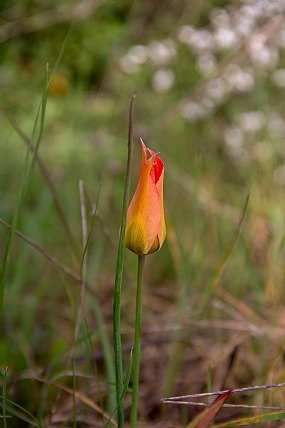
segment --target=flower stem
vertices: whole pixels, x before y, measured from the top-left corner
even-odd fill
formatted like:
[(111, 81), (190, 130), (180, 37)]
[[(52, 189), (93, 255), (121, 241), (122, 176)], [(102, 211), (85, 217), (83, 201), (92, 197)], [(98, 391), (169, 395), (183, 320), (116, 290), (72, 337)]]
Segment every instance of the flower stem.
[(140, 360), (140, 351), (141, 329), (142, 307), (142, 297), (143, 275), (143, 271), (145, 259), (145, 255), (139, 255), (138, 258), (137, 284), (136, 303), (136, 311), (135, 328), (134, 349), (133, 372), (132, 395), (131, 421), (131, 428), (136, 428), (137, 420), (138, 394), (139, 390), (139, 382)]
[(136, 95), (135, 91), (130, 104), (129, 117), (128, 150), (127, 170), (124, 194), (122, 216), (118, 251), (116, 272), (114, 293), (113, 310), (113, 324), (114, 346), (115, 367), (116, 381), (117, 409), (118, 428), (124, 428), (124, 423), (123, 380), (123, 370), (122, 347), (121, 340), (120, 317), (121, 296), (121, 292), (123, 272), (124, 250), (124, 242), (126, 226), (127, 209), (128, 205), (130, 185), (131, 170), (133, 146), (133, 117), (134, 103)]

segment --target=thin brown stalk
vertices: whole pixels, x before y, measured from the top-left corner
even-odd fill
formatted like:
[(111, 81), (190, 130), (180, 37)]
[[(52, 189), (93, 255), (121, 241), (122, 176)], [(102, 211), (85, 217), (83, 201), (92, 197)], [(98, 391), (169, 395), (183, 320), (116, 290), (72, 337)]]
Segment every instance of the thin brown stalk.
[[(79, 331), (81, 321), (83, 317), (84, 309), (84, 302), (86, 289), (87, 267), (87, 253), (86, 249), (87, 239), (87, 224), (86, 209), (84, 195), (84, 184), (83, 180), (80, 180), (79, 183), (80, 208), (81, 213), (82, 233), (82, 242), (83, 252), (82, 250), (83, 256), (81, 266), (81, 274), (79, 278), (79, 288), (80, 286), (79, 295), (79, 299), (77, 309), (75, 326), (74, 333), (74, 342), (77, 339)], [(72, 354), (73, 350), (71, 350), (68, 360), (70, 359)]]
[[(75, 397), (90, 408), (96, 411), (101, 414), (107, 419), (108, 419), (110, 415), (106, 412), (91, 399), (79, 391), (75, 391), (75, 396)], [(70, 388), (66, 386), (48, 380), (42, 377), (38, 376), (34, 376), (34, 380), (35, 379), (41, 382), (55, 387), (59, 389), (60, 390), (64, 391), (71, 395), (74, 393), (74, 391)], [(110, 422), (113, 426), (117, 427), (118, 426), (116, 421), (112, 418), (111, 417)]]
[[(39, 154), (37, 154), (36, 158), (39, 166), (46, 181), (54, 201), (62, 222), (63, 226), (64, 227), (70, 242), (73, 253), (78, 260), (78, 252), (77, 245), (74, 240), (63, 208), (52, 179), (48, 169)], [(28, 147), (30, 148), (31, 152), (34, 152), (35, 148), (33, 144), (31, 143), (29, 138), (24, 132), (19, 125), (13, 118), (9, 117), (9, 120), (13, 128), (21, 138)]]
[[(53, 256), (44, 249), (18, 230), (14, 232), (25, 241), (35, 248), (36, 249), (49, 260), (58, 268), (64, 272), (69, 276), (76, 281), (80, 281), (82, 279), (81, 278), (78, 274), (68, 267), (60, 262)], [(11, 229), (11, 225), (6, 222), (0, 218), (0, 223), (2, 224), (9, 229)]]
[[(269, 406), (265, 406), (245, 405), (225, 404), (223, 404), (222, 407), (233, 408), (237, 408), (256, 409), (277, 410), (285, 410), (285, 408), (283, 407)], [(177, 401), (173, 402), (173, 401), (168, 402), (163, 401), (164, 404), (173, 404), (188, 405), (201, 406), (208, 407), (210, 403), (199, 402), (181, 401)]]
[(110, 246), (114, 252), (116, 254), (117, 254), (118, 248), (110, 233), (110, 232), (106, 224), (103, 219), (98, 210), (97, 204), (94, 202), (90, 193), (85, 187), (84, 189), (85, 195), (89, 203), (92, 210), (92, 215), (95, 215), (97, 219), (98, 220), (102, 231)]

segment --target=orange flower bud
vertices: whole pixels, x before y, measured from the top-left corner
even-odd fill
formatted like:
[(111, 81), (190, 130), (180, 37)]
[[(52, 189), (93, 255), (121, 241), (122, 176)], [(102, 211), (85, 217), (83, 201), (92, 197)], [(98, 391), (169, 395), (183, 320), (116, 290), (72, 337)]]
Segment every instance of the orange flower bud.
[[(146, 255), (159, 250), (164, 242), (166, 231), (164, 215), (163, 198), (164, 165), (158, 154), (147, 148), (141, 138), (142, 150), (142, 163), (138, 185), (132, 200), (128, 209), (125, 239), (125, 246), (138, 255)], [(147, 160), (147, 152), (152, 156)]]

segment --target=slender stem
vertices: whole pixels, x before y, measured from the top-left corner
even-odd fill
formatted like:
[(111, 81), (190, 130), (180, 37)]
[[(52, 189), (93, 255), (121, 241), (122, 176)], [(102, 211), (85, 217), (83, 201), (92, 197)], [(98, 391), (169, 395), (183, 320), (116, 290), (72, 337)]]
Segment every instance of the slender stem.
[(136, 311), (135, 328), (134, 349), (133, 372), (132, 395), (131, 421), (131, 428), (136, 428), (137, 420), (138, 394), (139, 392), (139, 382), (140, 360), (140, 352), (141, 330), (142, 308), (142, 298), (143, 276), (143, 272), (145, 259), (145, 255), (139, 255), (138, 258), (137, 286), (136, 301)]
[(116, 379), (117, 410), (118, 428), (123, 428), (124, 426), (123, 383), (123, 367), (122, 352), (121, 337), (120, 320), (121, 292), (123, 272), (124, 248), (124, 242), (126, 226), (126, 221), (130, 187), (131, 170), (133, 147), (133, 117), (134, 101), (136, 96), (136, 92), (134, 92), (130, 105), (129, 116), (128, 150), (127, 170), (124, 194), (122, 216), (118, 251), (116, 271), (115, 282), (113, 308), (113, 324), (114, 346), (115, 367)]

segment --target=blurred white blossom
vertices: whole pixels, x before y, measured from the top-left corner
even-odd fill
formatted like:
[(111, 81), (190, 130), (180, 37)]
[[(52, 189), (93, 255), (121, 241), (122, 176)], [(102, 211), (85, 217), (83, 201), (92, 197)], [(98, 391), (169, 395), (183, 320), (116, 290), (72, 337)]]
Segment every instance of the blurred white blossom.
[(207, 95), (217, 104), (224, 102), (228, 94), (228, 88), (225, 82), (222, 78), (218, 78), (210, 81), (207, 86)]
[(224, 72), (223, 76), (225, 80), (228, 84), (231, 89), (234, 89), (238, 91), (244, 92), (248, 92), (254, 88), (255, 82), (254, 76), (251, 72), (243, 70), (239, 65), (232, 63), (227, 66)]
[(263, 112), (261, 111), (249, 111), (251, 112), (242, 113), (237, 116), (237, 121), (239, 124), (244, 133), (254, 133), (258, 131), (264, 126), (265, 122), (265, 116)]
[(253, 62), (256, 67), (267, 69), (267, 68), (272, 69), (277, 65), (279, 58), (278, 50), (273, 47), (274, 46), (268, 47), (270, 46), (264, 46), (263, 48), (258, 51), (254, 51), (251, 55), (252, 62)]
[(247, 43), (247, 48), (250, 54), (258, 52), (266, 46), (267, 39), (265, 35), (266, 34), (258, 33), (260, 34), (255, 34), (250, 37)]
[(214, 47), (214, 42), (212, 34), (209, 30), (205, 29), (196, 29), (191, 35), (188, 40), (187, 44), (195, 51), (199, 53), (202, 51), (208, 50), (212, 50)]
[(180, 104), (179, 108), (181, 116), (185, 118), (187, 120), (191, 122), (194, 122), (203, 118), (204, 112), (203, 107), (197, 103), (194, 102), (189, 100), (183, 100)]
[(247, 44), (247, 48), (250, 55), (251, 59), (255, 66), (265, 68), (274, 68), (278, 62), (279, 56), (278, 51), (275, 47), (267, 45), (267, 38), (264, 34), (258, 33), (260, 34), (255, 34), (251, 36)]
[(255, 9), (250, 5), (245, 5), (240, 8), (240, 10), (235, 13), (233, 17), (233, 27), (239, 36), (246, 37), (250, 35), (254, 29), (256, 25), (256, 14), (257, 16)]
[(274, 16), (278, 14), (281, 14), (284, 10), (284, 1), (271, 1), (269, 2), (264, 2), (263, 6), (262, 15), (263, 16), (268, 18)]
[(176, 55), (177, 53), (174, 42), (172, 39), (167, 39), (162, 42), (158, 42), (156, 41), (151, 43), (149, 47), (149, 55), (155, 65), (165, 65), (169, 63)]
[(188, 25), (184, 25), (180, 27), (179, 27), (177, 36), (178, 40), (182, 43), (188, 44), (191, 37), (195, 31), (195, 30), (192, 26)]
[(169, 90), (172, 86), (175, 80), (175, 78), (174, 74), (171, 70), (167, 69), (158, 69), (153, 76), (152, 83), (154, 89), (159, 92), (163, 92)]
[(126, 54), (121, 57), (119, 63), (122, 70), (123, 71), (131, 74), (137, 72), (139, 68), (138, 64), (136, 64), (130, 60), (130, 57)]
[(241, 7), (239, 11), (239, 15), (242, 17), (249, 17), (254, 20), (256, 20), (262, 16), (262, 6), (261, 2), (257, 2), (253, 3), (253, 2), (250, 4), (245, 4)]
[(239, 37), (237, 33), (228, 27), (220, 27), (218, 28), (217, 28), (213, 36), (214, 38), (215, 46), (219, 49), (228, 49), (232, 48), (237, 45), (239, 41)]
[(228, 12), (227, 11), (227, 10), (220, 8), (214, 8), (210, 11), (209, 16), (209, 18), (212, 24), (217, 27), (219, 28), (224, 27), (228, 27), (230, 24), (230, 17)]
[(244, 135), (240, 127), (234, 125), (232, 126), (227, 127), (224, 133), (224, 140), (227, 146), (231, 149), (238, 149), (242, 147), (244, 142)]
[(148, 59), (148, 48), (143, 45), (135, 45), (129, 49), (127, 55), (130, 62), (137, 65), (144, 64)]

